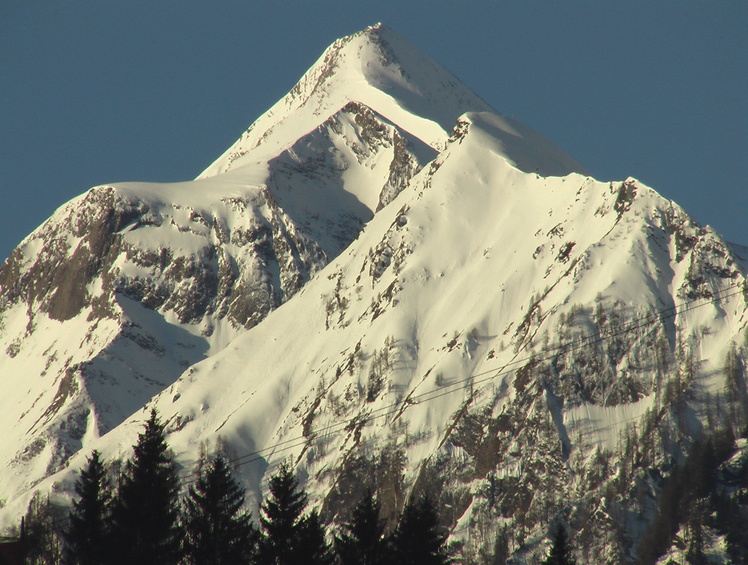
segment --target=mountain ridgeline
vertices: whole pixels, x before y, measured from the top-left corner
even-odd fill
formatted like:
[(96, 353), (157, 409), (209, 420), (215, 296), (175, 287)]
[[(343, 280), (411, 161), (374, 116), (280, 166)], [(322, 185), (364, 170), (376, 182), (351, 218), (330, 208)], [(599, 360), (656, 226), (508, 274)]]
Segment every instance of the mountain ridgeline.
[[(748, 317), (747, 248), (734, 245), (634, 178), (601, 182), (539, 134), (493, 110), (453, 76), (385, 26), (378, 25), (334, 42), (294, 87), (194, 181), (170, 184), (126, 183), (95, 187), (62, 207), (21, 243), (0, 269), (0, 365), (5, 386), (0, 406), (6, 437), (0, 449), (0, 519), (11, 524), (38, 491), (69, 505), (78, 473), (94, 448), (107, 460), (124, 459), (150, 409), (158, 409), (179, 467), (188, 473), (199, 459), (200, 445), (218, 438), (229, 447), (255, 517), (278, 464), (293, 468), (325, 524), (349, 524), (351, 510), (368, 490), (376, 494), (382, 520), (393, 529), (408, 500), (429, 496), (464, 563), (529, 563), (546, 554), (561, 525), (579, 563), (652, 563), (691, 559), (745, 559), (734, 532), (716, 517), (721, 509), (746, 517), (748, 453)], [(685, 506), (668, 514), (674, 496)], [(700, 508), (698, 525), (688, 517)]]

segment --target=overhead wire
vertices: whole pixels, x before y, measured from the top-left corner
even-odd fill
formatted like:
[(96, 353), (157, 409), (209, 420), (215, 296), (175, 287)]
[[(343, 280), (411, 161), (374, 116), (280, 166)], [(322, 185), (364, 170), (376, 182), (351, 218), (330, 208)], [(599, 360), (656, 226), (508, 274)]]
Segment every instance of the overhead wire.
[[(404, 400), (400, 400), (376, 409), (362, 416), (361, 421), (368, 422), (379, 419), (401, 411), (412, 405), (430, 401), (463, 390), (468, 383), (473, 386), (480, 385), (511, 373), (519, 366), (532, 362), (539, 363), (554, 358), (559, 352), (573, 351), (639, 330), (660, 320), (664, 320), (732, 297), (744, 291), (741, 283), (724, 288), (709, 297), (699, 297), (681, 304), (667, 307), (634, 319), (613, 331), (593, 334), (545, 349), (542, 355), (533, 354), (529, 356), (512, 360), (499, 367), (472, 374), (466, 378), (455, 381), (438, 389), (424, 392), (413, 396), (408, 394)], [(308, 443), (313, 436), (320, 434), (338, 433), (351, 426), (351, 420), (327, 425), (317, 429), (309, 437), (299, 436), (278, 442), (229, 460), (234, 466), (240, 466), (264, 459), (264, 455), (292, 449)]]
[[(545, 348), (540, 354), (533, 353), (527, 356), (513, 359), (497, 367), (476, 373), (443, 386), (438, 389), (426, 391), (417, 395), (408, 394), (404, 398), (366, 413), (354, 416), (352, 420), (327, 425), (317, 429), (307, 436), (298, 436), (277, 442), (239, 456), (227, 459), (227, 463), (236, 468), (266, 459), (267, 456), (307, 445), (313, 440), (322, 436), (329, 438), (342, 432), (351, 427), (354, 422), (364, 426), (373, 421), (403, 412), (410, 406), (432, 401), (465, 389), (467, 385), (473, 387), (482, 385), (509, 374), (530, 363), (540, 363), (552, 359), (561, 352), (571, 352), (633, 332), (654, 324), (718, 302), (746, 292), (745, 286), (741, 283), (726, 287), (708, 297), (698, 297), (685, 302), (649, 312), (645, 315), (635, 318), (615, 329), (604, 333), (598, 332), (575, 338), (568, 342)], [(190, 472), (192, 478), (180, 478), (180, 496), (186, 496), (188, 487), (196, 482), (195, 472)], [(58, 523), (70, 520), (68, 516), (58, 520)]]

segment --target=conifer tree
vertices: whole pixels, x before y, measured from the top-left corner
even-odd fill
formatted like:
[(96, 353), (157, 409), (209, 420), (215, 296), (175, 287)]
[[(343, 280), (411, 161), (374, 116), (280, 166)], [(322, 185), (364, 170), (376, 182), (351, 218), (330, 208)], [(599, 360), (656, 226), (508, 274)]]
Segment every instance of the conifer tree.
[(107, 474), (107, 468), (101, 460), (99, 451), (94, 450), (88, 459), (87, 463), (74, 487), (78, 498), (73, 504), (73, 508), (69, 515), (69, 528), (64, 536), (66, 541), (65, 554), (65, 562), (70, 565), (101, 565), (106, 563), (110, 547), (109, 525), (112, 497), (112, 489)]
[(318, 512), (314, 510), (309, 515), (302, 518), (297, 539), (297, 544), (296, 555), (302, 560), (295, 563), (303, 563), (306, 565), (332, 565), (334, 562), (334, 555), (329, 544), (326, 540), (325, 531), (321, 523)]
[(179, 527), (179, 481), (175, 462), (166, 442), (165, 430), (154, 408), (135, 446), (133, 458), (126, 464), (112, 511), (112, 528), (114, 536), (115, 563), (146, 565), (168, 565), (178, 563), (181, 555), (181, 531)]
[(576, 562), (572, 556), (571, 550), (568, 544), (567, 534), (563, 525), (559, 524), (554, 533), (553, 538), (553, 544), (547, 558), (543, 561), (543, 565), (576, 565)]
[(30, 500), (24, 522), (25, 526), (24, 535), (25, 543), (23, 549), (25, 565), (58, 565), (61, 561), (63, 548), (62, 531), (60, 525), (65, 516), (60, 507), (51, 503), (49, 496), (36, 491)]
[(451, 562), (445, 544), (447, 536), (439, 526), (437, 514), (432, 502), (425, 496), (416, 501), (411, 498), (406, 505), (400, 518), (394, 534), (393, 543), (394, 561), (400, 565), (444, 565)]
[(269, 494), (263, 502), (261, 506), (260, 522), (262, 530), (259, 547), (259, 564), (264, 565), (294, 565), (305, 562), (305, 556), (300, 555), (299, 548), (300, 535), (303, 528), (303, 521), (302, 514), (305, 508), (307, 500), (306, 494), (298, 489), (298, 482), (289, 465), (283, 464), (276, 475), (271, 477), (269, 483)]
[(367, 489), (366, 493), (353, 510), (351, 521), (342, 525), (343, 531), (341, 536), (336, 538), (335, 542), (337, 554), (341, 565), (383, 565), (388, 560), (384, 521), (380, 519), (380, 505), (374, 498), (371, 491)]
[(509, 544), (509, 534), (506, 526), (504, 526), (497, 535), (494, 545), (492, 560), (491, 565), (505, 565), (510, 557)]
[(704, 565), (708, 564), (704, 549), (705, 543), (703, 529), (703, 525), (706, 519), (706, 500), (698, 500), (691, 506), (687, 530), (688, 534), (686, 556), (686, 560), (689, 565)]
[(217, 452), (207, 460), (203, 459), (199, 466), (195, 483), (189, 490), (184, 503), (183, 525), (185, 534), (184, 545), (186, 563), (194, 565), (231, 565), (248, 562), (254, 555), (257, 543), (257, 532), (251, 522), (251, 514), (244, 509), (245, 492), (233, 478), (228, 463), (221, 453)]

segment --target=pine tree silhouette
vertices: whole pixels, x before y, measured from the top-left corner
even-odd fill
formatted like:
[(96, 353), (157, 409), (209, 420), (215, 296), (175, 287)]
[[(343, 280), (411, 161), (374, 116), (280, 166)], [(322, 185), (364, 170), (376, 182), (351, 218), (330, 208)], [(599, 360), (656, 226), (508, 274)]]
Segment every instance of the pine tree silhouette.
[(425, 496), (416, 501), (410, 499), (404, 509), (396, 529), (393, 540), (394, 561), (400, 565), (444, 565), (451, 562), (446, 550), (445, 544), (447, 536), (439, 526), (436, 511), (430, 499)]
[(509, 534), (506, 526), (504, 526), (498, 533), (495, 540), (491, 565), (505, 565), (510, 557), (509, 544)]
[(329, 545), (326, 540), (324, 527), (322, 526), (318, 512), (315, 510), (301, 520), (299, 529), (298, 538), (297, 555), (303, 559), (297, 562), (307, 565), (332, 565), (334, 562), (334, 556)]
[(107, 469), (101, 460), (99, 451), (94, 450), (88, 459), (87, 463), (74, 487), (78, 498), (73, 504), (73, 508), (69, 515), (69, 529), (64, 535), (66, 541), (65, 562), (70, 565), (101, 565), (108, 562), (108, 556), (110, 552), (109, 524), (112, 498), (112, 488), (107, 475)]
[(134, 449), (134, 456), (127, 464), (120, 482), (118, 493), (113, 505), (112, 520), (116, 563), (146, 565), (169, 565), (178, 563), (181, 555), (181, 530), (179, 526), (179, 482), (175, 462), (166, 442), (164, 426), (154, 408)]
[(272, 476), (269, 482), (269, 494), (263, 502), (261, 506), (260, 522), (262, 530), (259, 547), (259, 564), (264, 565), (296, 565), (305, 561), (299, 550), (301, 533), (303, 521), (302, 514), (306, 506), (307, 498), (304, 492), (298, 490), (298, 482), (289, 465), (283, 464), (276, 475)]
[(189, 488), (184, 504), (184, 513), (182, 521), (185, 533), (184, 546), (186, 563), (193, 565), (232, 565), (247, 562), (255, 556), (258, 534), (251, 522), (251, 514), (244, 510), (245, 492), (233, 478), (228, 463), (219, 451), (206, 460), (202, 460), (198, 469), (195, 484)]
[(337, 555), (341, 565), (382, 565), (388, 561), (387, 541), (385, 537), (384, 520), (380, 520), (380, 505), (374, 498), (371, 491), (367, 489), (366, 493), (353, 510), (351, 521), (342, 525), (343, 532), (335, 541)]
[(559, 524), (554, 533), (553, 538), (553, 543), (548, 557), (543, 561), (543, 565), (576, 565), (576, 561), (573, 559), (569, 545), (566, 531), (563, 525)]
[(29, 503), (24, 520), (24, 531), (22, 547), (24, 565), (43, 565), (60, 563), (63, 556), (63, 533), (58, 526), (61, 520), (65, 515), (60, 508), (50, 502), (49, 495), (44, 495), (39, 491), (35, 491)]

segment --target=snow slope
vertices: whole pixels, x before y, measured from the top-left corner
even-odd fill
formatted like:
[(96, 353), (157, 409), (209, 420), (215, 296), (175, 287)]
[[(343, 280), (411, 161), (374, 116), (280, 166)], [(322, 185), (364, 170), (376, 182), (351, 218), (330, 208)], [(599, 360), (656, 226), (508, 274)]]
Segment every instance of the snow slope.
[[(201, 177), (212, 176), (257, 161), (264, 161), (293, 144), (301, 131), (312, 131), (319, 123), (320, 116), (327, 117), (353, 100), (369, 107), (419, 140), (437, 151), (443, 148), (457, 118), (466, 111), (495, 112), (485, 102), (459, 82), (456, 77), (434, 62), (386, 26), (379, 24), (334, 42), (305, 74), (291, 91), (253, 124), (234, 145), (202, 173)], [(506, 157), (533, 171), (554, 175), (583, 170), (581, 166), (531, 129), (511, 119), (497, 116), (496, 129), (506, 146)]]
[[(450, 74), (380, 24), (333, 44), (290, 93), (254, 124), (242, 138), (197, 181), (168, 184), (126, 183), (94, 188), (65, 205), (23, 242), (0, 269), (1, 291), (0, 364), (9, 394), (0, 401), (7, 426), (16, 430), (0, 450), (0, 461), (8, 470), (0, 479), (0, 490), (7, 499), (28, 490), (46, 476), (65, 466), (69, 457), (93, 439), (112, 430), (177, 378), (188, 366), (220, 351), (233, 339), (297, 293), (310, 278), (349, 245), (378, 210), (384, 208), (441, 149), (455, 120), (462, 112), (491, 109)], [(528, 166), (578, 167), (556, 148), (546, 156), (547, 142), (522, 126), (511, 126), (496, 114), (508, 136), (540, 144)]]
[[(510, 548), (522, 560), (529, 548), (542, 548), (549, 519), (562, 515), (587, 543), (587, 563), (619, 560), (614, 522), (625, 528), (633, 551), (643, 528), (626, 501), (633, 490), (658, 487), (631, 467), (631, 441), (653, 468), (664, 470), (715, 417), (714, 398), (725, 392), (724, 361), (733, 351), (746, 367), (748, 318), (745, 261), (718, 234), (695, 223), (682, 209), (632, 178), (616, 183), (600, 183), (539, 135), (501, 116), (383, 25), (335, 42), (294, 88), (196, 181), (171, 185), (125, 184), (95, 189), (62, 209), (22, 244), (0, 272), (5, 308), (3, 374), (13, 395), (1, 401), (6, 428), (14, 430), (2, 451), (6, 467), (0, 490), (9, 501), (0, 518), (13, 521), (35, 489), (52, 490), (64, 501), (89, 450), (100, 449), (107, 458), (126, 457), (152, 405), (169, 421), (169, 440), (187, 477), (203, 444), (221, 438), (231, 446), (253, 503), (258, 505), (268, 476), (281, 461), (291, 460), (327, 521), (341, 520), (366, 486), (376, 488), (386, 516), (392, 521), (410, 492), (428, 492), (438, 500), (442, 520), (477, 558), (487, 555), (503, 525), (518, 533)], [(85, 291), (61, 274), (70, 263), (84, 265)], [(98, 210), (105, 220), (76, 230), (80, 211)]]

